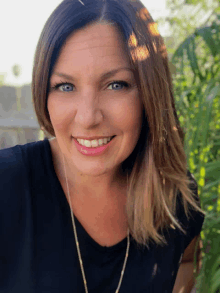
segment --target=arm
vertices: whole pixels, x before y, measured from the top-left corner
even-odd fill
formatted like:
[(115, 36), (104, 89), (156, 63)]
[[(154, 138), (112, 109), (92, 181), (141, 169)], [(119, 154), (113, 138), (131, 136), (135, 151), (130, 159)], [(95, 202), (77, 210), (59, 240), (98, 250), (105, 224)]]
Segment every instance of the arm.
[[(197, 262), (197, 268), (196, 272), (198, 273), (198, 272), (201, 267), (201, 242), (200, 237), (198, 234), (191, 242), (185, 250), (183, 256), (181, 264), (178, 271), (173, 291), (173, 293), (190, 293), (195, 283), (194, 268), (194, 252), (195, 254), (196, 252), (198, 261)], [(199, 244), (197, 244), (197, 241), (199, 241)]]

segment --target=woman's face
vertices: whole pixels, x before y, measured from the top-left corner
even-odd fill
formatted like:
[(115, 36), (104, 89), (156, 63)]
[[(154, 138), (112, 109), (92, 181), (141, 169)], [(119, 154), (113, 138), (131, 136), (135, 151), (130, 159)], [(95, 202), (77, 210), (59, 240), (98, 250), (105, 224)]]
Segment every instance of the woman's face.
[[(136, 84), (131, 65), (123, 47), (124, 45), (117, 30), (113, 25), (103, 24), (96, 24), (87, 27), (71, 35), (62, 49), (60, 55), (52, 73), (50, 81), (50, 90), (48, 98), (48, 109), (51, 121), (54, 129), (57, 142), (61, 151), (65, 156), (68, 163), (80, 173), (95, 176), (116, 171), (124, 160), (132, 153), (138, 141), (141, 129), (143, 108)], [(115, 136), (110, 142), (103, 146), (97, 146), (97, 143), (103, 141), (94, 139), (109, 138)], [(77, 142), (77, 138), (88, 139), (83, 141)], [(80, 146), (83, 142), (86, 146)], [(88, 147), (91, 143), (92, 148)], [(106, 143), (106, 139), (102, 142)]]

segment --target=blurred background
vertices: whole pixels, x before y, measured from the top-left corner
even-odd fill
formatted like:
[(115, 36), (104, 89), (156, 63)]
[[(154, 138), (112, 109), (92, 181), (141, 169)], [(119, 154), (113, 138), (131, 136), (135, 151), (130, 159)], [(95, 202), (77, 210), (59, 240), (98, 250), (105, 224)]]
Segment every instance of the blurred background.
[[(193, 292), (210, 293), (220, 292), (220, 162), (220, 16), (220, 0), (141, 0), (157, 23), (159, 32), (164, 38), (169, 57), (170, 69), (172, 73), (175, 97), (179, 118), (185, 133), (185, 146), (188, 162), (188, 167), (197, 180), (202, 209), (207, 213), (201, 236), (203, 243), (203, 263)], [(42, 29), (48, 17), (62, 0), (40, 0), (36, 1), (24, 0), (8, 0), (0, 2), (0, 18), (1, 36), (0, 59), (0, 149), (38, 140), (44, 139), (45, 135), (39, 127), (33, 108), (31, 93), (31, 80), (34, 52)]]

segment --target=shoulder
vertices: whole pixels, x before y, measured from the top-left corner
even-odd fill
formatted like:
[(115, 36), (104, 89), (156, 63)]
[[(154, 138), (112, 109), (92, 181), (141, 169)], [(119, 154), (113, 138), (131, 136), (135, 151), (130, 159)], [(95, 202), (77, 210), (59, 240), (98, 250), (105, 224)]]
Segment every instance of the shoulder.
[[(17, 223), (20, 217), (22, 208), (22, 201), (25, 188), (25, 182), (26, 172), (24, 163), (22, 157), (22, 153), (19, 146), (15, 146), (7, 149), (0, 150), (0, 187), (1, 185), (0, 200), (1, 204), (0, 207), (0, 219), (3, 230), (0, 231), (0, 234), (7, 230), (7, 235), (11, 233), (11, 229), (14, 231), (10, 226), (11, 225), (14, 227), (12, 222)], [(3, 235), (6, 237), (6, 234)]]
[(37, 142), (30, 143), (23, 145), (18, 145), (6, 149), (0, 150), (0, 173), (1, 195), (5, 197), (7, 193), (10, 198), (14, 192), (18, 193), (27, 183), (27, 179), (32, 165), (38, 162), (38, 158), (40, 155), (40, 149), (44, 147), (46, 142), (41, 141)]
[(7, 183), (12, 183), (12, 179), (18, 178), (17, 179), (19, 180), (23, 170), (23, 165), (22, 154), (20, 149), (18, 145), (14, 147), (9, 148), (1, 150), (0, 151), (0, 176), (1, 186), (3, 186)]
[[(13, 147), (1, 150), (0, 151), (0, 211), (0, 219), (7, 227), (13, 218), (15, 222), (19, 220), (24, 211), (23, 212), (24, 204), (31, 195), (32, 190), (33, 192), (32, 184), (31, 180), (35, 180), (37, 172), (41, 173), (40, 165), (44, 162), (42, 158), (42, 152), (46, 148), (48, 148), (48, 141), (40, 141), (21, 145), (17, 145)], [(38, 181), (36, 185), (38, 186)]]
[(15, 147), (8, 148), (0, 150), (0, 170), (4, 169), (5, 168), (10, 167), (17, 164), (17, 159), (19, 159), (20, 154), (18, 147), (19, 146), (15, 146)]
[(19, 145), (1, 150), (0, 151), (0, 172), (2, 176), (6, 173), (4, 172), (10, 171), (12, 175), (15, 171), (20, 169), (26, 164), (28, 159), (37, 155), (39, 153), (36, 151), (43, 147), (45, 143), (44, 141), (40, 141), (38, 142), (34, 142), (23, 145)]

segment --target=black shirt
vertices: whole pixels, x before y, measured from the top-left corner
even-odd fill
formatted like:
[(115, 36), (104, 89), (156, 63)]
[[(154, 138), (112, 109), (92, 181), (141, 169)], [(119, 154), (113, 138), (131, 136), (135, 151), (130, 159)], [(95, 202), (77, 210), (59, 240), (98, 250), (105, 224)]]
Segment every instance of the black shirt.
[[(74, 236), (69, 205), (53, 167), (52, 156), (49, 141), (47, 140), (20, 145), (0, 151), (0, 292), (9, 293), (56, 293), (60, 292), (71, 293), (75, 292), (80, 293), (85, 292)], [(192, 212), (192, 216), (188, 222), (183, 212), (183, 206), (178, 208), (179, 219), (187, 231), (186, 236), (177, 229), (171, 229), (165, 233), (168, 245), (160, 246), (153, 244), (142, 250), (138, 249), (135, 240), (130, 236), (131, 242), (127, 263), (119, 293), (149, 293), (154, 292), (171, 293), (173, 288), (182, 254), (193, 238), (200, 233), (204, 218), (199, 212)], [(127, 237), (112, 247), (103, 247), (92, 239), (75, 216), (75, 221), (84, 269), (89, 293), (114, 293), (118, 285), (127, 247)]]

